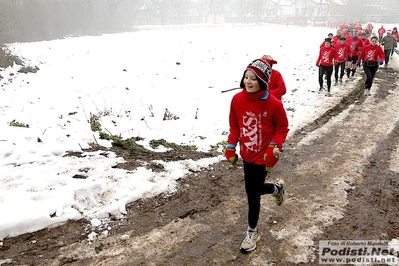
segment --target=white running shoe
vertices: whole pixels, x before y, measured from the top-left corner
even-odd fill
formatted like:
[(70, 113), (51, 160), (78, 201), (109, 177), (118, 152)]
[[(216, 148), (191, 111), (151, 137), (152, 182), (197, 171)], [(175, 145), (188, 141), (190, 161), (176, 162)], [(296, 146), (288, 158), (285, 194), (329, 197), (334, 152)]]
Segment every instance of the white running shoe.
[(278, 187), (278, 192), (275, 194), (273, 194), (276, 200), (275, 201), (277, 206), (279, 206), (283, 204), (285, 200), (285, 193), (286, 183), (284, 179), (281, 179), (274, 185)]
[(247, 230), (245, 239), (243, 240), (240, 249), (240, 251), (244, 253), (249, 252), (255, 250), (257, 246), (257, 242), (261, 241), (260, 240), (260, 235), (258, 232), (258, 231)]

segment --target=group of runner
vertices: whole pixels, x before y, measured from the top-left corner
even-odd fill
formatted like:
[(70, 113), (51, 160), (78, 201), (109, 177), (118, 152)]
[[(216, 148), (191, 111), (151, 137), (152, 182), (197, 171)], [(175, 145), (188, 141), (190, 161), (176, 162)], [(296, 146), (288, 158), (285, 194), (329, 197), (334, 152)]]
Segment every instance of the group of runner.
[(339, 83), (343, 84), (343, 78), (346, 73), (347, 81), (356, 74), (356, 69), (362, 65), (366, 76), (365, 95), (369, 95), (374, 76), (380, 65), (385, 64), (384, 68), (387, 68), (389, 60), (392, 56), (399, 37), (396, 26), (391, 30), (387, 30), (384, 37), (385, 29), (383, 25), (378, 31), (378, 36), (374, 33), (372, 24), (370, 23), (364, 28), (357, 24), (349, 24), (344, 24), (337, 30), (336, 35), (329, 33), (327, 37), (320, 46), (319, 56), (316, 62), (316, 66), (319, 67), (319, 94), (323, 91), (324, 76), (327, 81), (327, 92), (326, 96), (331, 96), (331, 78), (334, 70), (335, 85)]

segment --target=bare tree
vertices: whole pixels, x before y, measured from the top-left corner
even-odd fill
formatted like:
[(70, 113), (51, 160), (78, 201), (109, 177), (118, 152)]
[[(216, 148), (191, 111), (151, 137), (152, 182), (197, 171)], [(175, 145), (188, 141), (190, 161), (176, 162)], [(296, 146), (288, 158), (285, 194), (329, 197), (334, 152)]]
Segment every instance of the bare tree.
[(282, 0), (277, 0), (277, 2), (273, 3), (272, 4), (271, 8), (269, 9), (268, 16), (272, 16), (271, 15), (276, 8), (277, 8), (281, 1)]
[(12, 34), (11, 23), (11, 17), (12, 13), (14, 13), (9, 2), (5, 1), (0, 1), (0, 44), (2, 44), (6, 42), (10, 39), (10, 35)]
[(242, 17), (246, 17), (251, 13), (252, 9), (251, 4), (251, 0), (238, 0), (234, 1), (232, 9), (238, 16)]
[(178, 23), (182, 23), (181, 18), (182, 20), (182, 16), (188, 13), (189, 8), (191, 1), (189, 0), (170, 0), (171, 5), (175, 14), (177, 17)]
[(226, 8), (229, 4), (229, 1), (223, 0), (209, 0), (209, 13), (212, 14), (224, 14), (226, 10)]
[(147, 0), (145, 5), (148, 9), (153, 11), (153, 15), (159, 16), (161, 20), (161, 23), (164, 24), (166, 23), (166, 19), (171, 16), (172, 12), (172, 7), (170, 1), (166, 0)]
[(199, 0), (201, 1), (196, 1), (192, 2), (192, 5), (193, 9), (197, 11), (200, 16), (202, 16), (208, 14), (209, 14), (209, 9), (207, 5), (206, 4), (206, 0)]

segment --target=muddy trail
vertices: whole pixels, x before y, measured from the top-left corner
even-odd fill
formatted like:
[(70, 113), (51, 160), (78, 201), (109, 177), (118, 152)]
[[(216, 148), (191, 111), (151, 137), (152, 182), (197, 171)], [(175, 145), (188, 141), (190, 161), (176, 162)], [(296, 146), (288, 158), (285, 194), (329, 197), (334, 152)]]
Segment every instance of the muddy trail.
[[(111, 217), (105, 226), (93, 228), (87, 220), (73, 221), (55, 228), (48, 228), (37, 232), (6, 239), (0, 247), (0, 265), (271, 265), (318, 264), (318, 240), (352, 240), (358, 239), (389, 240), (399, 237), (399, 170), (393, 168), (392, 163), (399, 141), (399, 120), (397, 106), (399, 99), (399, 91), (396, 79), (398, 72), (389, 68), (379, 70), (370, 97), (363, 96), (364, 77), (332, 108), (324, 114), (294, 133), (286, 142), (286, 149), (278, 164), (268, 177), (270, 183), (282, 177), (287, 181), (286, 202), (281, 207), (275, 206), (272, 196), (264, 196), (258, 227), (262, 238), (256, 250), (248, 254), (240, 253), (239, 248), (247, 222), (247, 207), (244, 189), (242, 161), (233, 167), (225, 161), (200, 170), (190, 170), (191, 174), (179, 180), (178, 190), (172, 195), (164, 194), (134, 202), (127, 207), (127, 214), (124, 218)], [(148, 166), (155, 171), (162, 171), (159, 166), (151, 162), (158, 155), (128, 151), (114, 147), (113, 151), (124, 157), (128, 163), (117, 166), (132, 170), (139, 165), (138, 161), (149, 162)], [(180, 148), (166, 155), (169, 160), (196, 159), (216, 155), (213, 153), (199, 153), (187, 148)], [(92, 241), (88, 241), (88, 235), (97, 232)], [(360, 70), (358, 76), (364, 75)]]

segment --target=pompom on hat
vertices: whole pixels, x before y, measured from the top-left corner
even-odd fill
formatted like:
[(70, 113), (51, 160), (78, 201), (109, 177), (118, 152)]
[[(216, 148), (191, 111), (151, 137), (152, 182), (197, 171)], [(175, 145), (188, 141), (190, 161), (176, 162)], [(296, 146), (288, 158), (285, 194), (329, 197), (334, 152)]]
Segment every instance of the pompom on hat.
[(243, 76), (240, 83), (240, 87), (243, 88), (245, 87), (244, 83), (245, 73), (247, 70), (251, 70), (255, 75), (263, 90), (267, 90), (268, 86), (267, 85), (269, 81), (271, 75), (272, 69), (271, 65), (267, 59), (263, 58), (259, 59), (257, 59), (253, 61), (248, 65), (243, 74)]
[(265, 59), (269, 62), (272, 67), (273, 64), (277, 64), (277, 61), (275, 60), (274, 59), (271, 55), (264, 55), (260, 58)]

